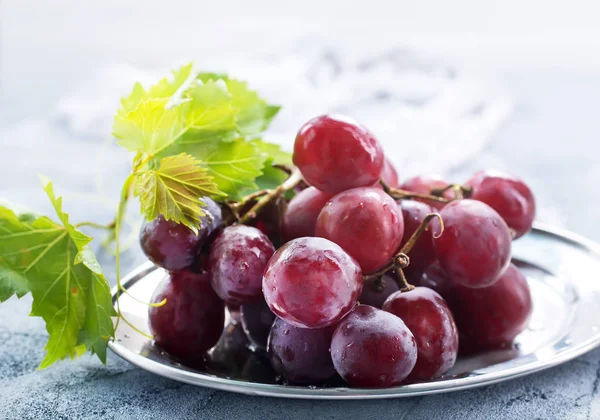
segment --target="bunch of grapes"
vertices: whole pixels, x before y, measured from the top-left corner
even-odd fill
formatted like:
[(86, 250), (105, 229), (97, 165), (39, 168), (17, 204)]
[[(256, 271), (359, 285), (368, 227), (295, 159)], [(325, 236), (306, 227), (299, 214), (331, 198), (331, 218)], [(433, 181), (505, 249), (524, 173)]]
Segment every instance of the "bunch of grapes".
[(225, 217), (232, 203), (219, 205), (205, 197), (205, 215), (197, 233), (160, 217), (146, 224), (141, 231), (141, 245), (149, 259), (169, 272), (154, 294), (152, 302), (166, 301), (165, 305), (149, 308), (149, 321), (157, 346), (184, 362), (193, 363), (215, 345), (223, 333), (225, 308), (239, 308), (239, 318), (252, 349), (266, 352), (274, 370), (288, 383), (319, 385), (337, 374), (352, 387), (386, 387), (438, 378), (452, 368), (458, 356), (511, 346), (515, 337), (524, 329), (531, 311), (531, 297), (525, 277), (511, 262), (511, 241), (530, 231), (536, 209), (532, 192), (520, 179), (494, 171), (479, 171), (462, 185), (451, 184), (436, 175), (418, 176), (400, 183), (396, 171), (376, 138), (366, 128), (347, 118), (325, 115), (309, 121), (298, 131), (292, 160), (302, 175), (304, 185), (288, 203), (274, 212), (263, 205), (257, 213), (241, 219)]

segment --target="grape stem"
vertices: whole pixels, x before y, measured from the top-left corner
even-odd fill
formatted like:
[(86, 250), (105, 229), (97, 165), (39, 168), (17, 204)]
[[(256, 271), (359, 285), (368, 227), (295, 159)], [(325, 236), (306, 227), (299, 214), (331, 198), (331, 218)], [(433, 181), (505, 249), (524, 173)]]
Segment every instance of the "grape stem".
[(425, 217), (419, 226), (400, 250), (400, 253), (408, 254), (412, 249), (417, 241), (428, 228), (430, 222), (435, 218), (437, 218), (440, 224), (440, 232), (436, 234), (434, 232), (433, 236), (435, 239), (439, 238), (442, 234), (444, 230), (444, 225), (442, 217), (439, 213), (428, 213)]
[(397, 272), (401, 272), (400, 276), (404, 279), (402, 284), (398, 283), (402, 287), (410, 286), (405, 277), (401, 269), (408, 267), (410, 263), (410, 259), (408, 255), (418, 240), (428, 228), (430, 222), (435, 218), (439, 219), (440, 227), (440, 233), (432, 235), (436, 239), (440, 237), (444, 230), (443, 220), (440, 214), (436, 213), (428, 213), (419, 226), (404, 245), (402, 247), (392, 258), (392, 259), (381, 268), (375, 272), (363, 276), (363, 281), (375, 280), (387, 272), (393, 269)]
[(401, 292), (406, 292), (415, 289), (415, 286), (409, 283), (407, 280), (403, 270), (400, 268), (393, 271), (392, 275), (396, 282)]
[(472, 188), (468, 186), (464, 186), (460, 184), (450, 184), (442, 188), (438, 188), (431, 190), (431, 194), (437, 196), (442, 196), (446, 191), (451, 190), (454, 192), (454, 198), (455, 200), (459, 199), (468, 198), (472, 195)]
[(81, 222), (74, 225), (76, 228), (83, 227), (90, 227), (98, 229), (111, 230), (115, 229), (115, 222), (112, 222), (106, 225), (104, 225), (92, 222)]
[(439, 196), (430, 194), (426, 194), (409, 191), (404, 190), (391, 187), (382, 180), (380, 182), (385, 192), (389, 195), (396, 200), (403, 199), (420, 199), (427, 200), (444, 203), (448, 203), (452, 201), (444, 197)]
[(253, 207), (244, 214), (239, 220), (239, 223), (246, 224), (257, 216), (264, 207), (283, 193), (293, 188), (303, 180), (300, 172), (296, 167), (284, 182), (274, 189), (270, 190), (265, 190), (266, 192), (256, 203)]

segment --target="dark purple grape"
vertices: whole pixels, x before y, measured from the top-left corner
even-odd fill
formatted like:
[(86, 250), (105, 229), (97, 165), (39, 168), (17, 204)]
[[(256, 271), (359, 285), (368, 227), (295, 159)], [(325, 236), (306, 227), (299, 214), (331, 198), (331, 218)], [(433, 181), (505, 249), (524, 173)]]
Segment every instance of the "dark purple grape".
[(304, 384), (319, 384), (333, 376), (335, 372), (329, 349), (334, 328), (330, 327), (310, 329), (297, 327), (287, 323), (280, 318), (276, 318), (269, 335), (268, 344), (268, 354), (274, 369), (287, 380), (293, 383)]
[(515, 239), (521, 237), (530, 230), (535, 216), (536, 208), (535, 200), (533, 194), (529, 188), (521, 179), (501, 172), (488, 170), (490, 171), (480, 171), (475, 174), (464, 184), (473, 188), (471, 198), (485, 203), (497, 211), (500, 216), (505, 220), (507, 224), (515, 233)]
[(490, 286), (476, 289), (460, 286), (451, 287), (445, 290), (444, 296), (454, 316), (459, 332), (461, 354), (472, 354), (490, 350), (510, 347), (515, 337), (525, 329), (532, 310), (532, 303), (530, 291), (525, 277), (515, 265), (511, 264), (500, 278)]
[(216, 344), (223, 330), (225, 314), (223, 301), (216, 295), (210, 284), (209, 274), (200, 274), (189, 271), (173, 271), (168, 274), (157, 287), (151, 299), (152, 303), (157, 303), (166, 298), (167, 302), (163, 306), (149, 308), (149, 325), (156, 344), (170, 354), (183, 360), (193, 360), (202, 356), (205, 352)]
[(241, 306), (241, 320), (244, 331), (251, 342), (257, 349), (266, 349), (268, 336), (272, 325), (276, 317), (272, 312), (262, 297), (260, 299), (254, 302)]
[(362, 293), (358, 301), (362, 304), (372, 306), (380, 309), (389, 295), (399, 290), (399, 288), (396, 282), (392, 276), (386, 273), (382, 276), (380, 284), (381, 287), (377, 287), (377, 282), (374, 281), (364, 282)]
[(431, 289), (423, 287), (417, 287), (412, 290), (404, 292), (397, 292), (390, 296), (383, 305), (383, 309), (399, 317), (411, 331), (416, 341), (418, 354), (416, 363), (411, 373), (408, 377), (409, 381), (427, 380), (436, 378), (444, 374), (454, 366), (457, 356), (459, 343), (457, 330), (453, 316), (447, 304), (439, 294)]
[(293, 239), (310, 236), (315, 236), (315, 228), (317, 219), (322, 209), (328, 201), (332, 198), (331, 194), (323, 192), (313, 187), (308, 187), (300, 192), (290, 201), (286, 211), (282, 219), (281, 230), (282, 237), (286, 242)]
[(270, 308), (276, 315), (292, 325), (308, 328), (322, 328), (336, 323), (354, 307), (362, 290), (363, 280), (359, 265), (355, 260), (336, 244), (323, 238), (306, 237), (293, 240), (282, 246), (270, 260), (263, 279), (263, 291), (265, 299)]
[(376, 138), (368, 130), (351, 119), (345, 117), (330, 115), (323, 115), (310, 120), (300, 128), (295, 140), (293, 157), (294, 163), (300, 170), (305, 180), (311, 185), (322, 191), (335, 194), (351, 188), (374, 185), (380, 179), (384, 164), (384, 155), (382, 147)]
[(494, 283), (506, 269), (510, 263), (511, 243), (511, 236), (507, 225), (497, 212), (487, 205), (479, 201), (466, 199), (449, 203), (441, 211), (445, 229), (442, 235), (434, 241), (436, 254), (441, 266), (455, 284), (471, 287), (485, 287)]
[(398, 385), (409, 375), (415, 365), (417, 358), (417, 348), (414, 336), (402, 320), (396, 316), (367, 305), (359, 305), (339, 323), (335, 330), (331, 344), (331, 354), (335, 368), (342, 378), (350, 385), (354, 387), (380, 388)]
[(380, 189), (369, 187), (362, 187), (345, 191), (333, 197), (322, 210), (317, 220), (316, 229), (316, 235), (330, 240), (341, 246), (350, 255), (357, 260), (364, 274), (375, 272), (387, 263), (397, 251), (402, 239), (404, 230), (404, 224), (401, 210), (397, 204), (390, 196)]
[(208, 270), (211, 274), (211, 283), (216, 293), (228, 304), (241, 305), (257, 300), (261, 295), (262, 277), (268, 262), (275, 250), (272, 244), (266, 235), (256, 228), (243, 225), (236, 225), (225, 228), (216, 238), (212, 245), (208, 260)]
[[(434, 246), (434, 239), (433, 235), (439, 233), (438, 229), (434, 228), (435, 225), (431, 225), (422, 234), (408, 254), (410, 261), (409, 266), (404, 269), (405, 275), (410, 278), (416, 278), (420, 277), (426, 268), (436, 260), (436, 256)], [(410, 200), (404, 200), (399, 203), (401, 207), (405, 226), (404, 234), (401, 247), (407, 242), (420, 225), (425, 218), (427, 214), (433, 213), (433, 209), (428, 205), (421, 202)]]
[(204, 214), (201, 218), (201, 222), (197, 235), (186, 226), (172, 221), (166, 221), (162, 215), (153, 220), (145, 222), (140, 231), (140, 245), (146, 256), (156, 265), (169, 270), (179, 270), (190, 267), (195, 261), (207, 239), (211, 234), (222, 226), (222, 217), (220, 207), (208, 197), (201, 198), (205, 202)]
[(209, 227), (200, 228), (198, 234), (196, 234), (186, 226), (172, 221), (166, 221), (162, 215), (156, 219), (144, 223), (140, 233), (140, 242), (142, 249), (148, 258), (156, 265), (169, 270), (178, 270), (186, 268), (193, 264), (203, 245), (210, 232)]

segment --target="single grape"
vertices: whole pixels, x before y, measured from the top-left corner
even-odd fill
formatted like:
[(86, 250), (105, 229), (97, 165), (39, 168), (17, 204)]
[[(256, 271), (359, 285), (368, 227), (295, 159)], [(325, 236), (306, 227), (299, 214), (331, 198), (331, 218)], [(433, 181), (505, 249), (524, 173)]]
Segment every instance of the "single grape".
[(461, 354), (471, 354), (489, 350), (510, 347), (516, 336), (524, 330), (531, 314), (532, 308), (531, 294), (525, 277), (516, 266), (510, 264), (508, 268), (498, 280), (490, 286), (476, 289), (460, 286), (451, 287), (445, 291), (444, 296), (454, 316), (459, 333)]
[(380, 287), (377, 287), (377, 282), (374, 281), (364, 282), (362, 293), (359, 298), (359, 303), (375, 307), (380, 309), (388, 296), (399, 290), (397, 283), (391, 275), (386, 273), (382, 277), (380, 281)]
[[(434, 234), (438, 234), (439, 232), (437, 225), (431, 225), (422, 234), (408, 254), (410, 261), (409, 266), (404, 269), (405, 275), (410, 278), (416, 278), (420, 277), (426, 268), (436, 260), (434, 245)], [(401, 206), (405, 228), (401, 247), (409, 240), (411, 236), (418, 228), (427, 215), (433, 212), (433, 209), (428, 205), (421, 202), (410, 200), (403, 200), (398, 204)]]
[(382, 147), (376, 138), (367, 129), (346, 117), (327, 115), (323, 115), (310, 120), (300, 128), (295, 140), (293, 159), (294, 163), (300, 170), (305, 180), (311, 185), (321, 190), (333, 194), (352, 188), (372, 185), (380, 180), (384, 164), (384, 155)]
[(156, 344), (170, 354), (183, 360), (193, 360), (202, 356), (205, 352), (216, 344), (223, 330), (225, 315), (224, 303), (215, 293), (210, 284), (209, 274), (200, 274), (185, 270), (170, 272), (157, 287), (151, 299), (152, 303), (157, 303), (166, 298), (167, 302), (163, 306), (149, 308), (149, 325)]
[(434, 241), (435, 251), (441, 266), (454, 283), (470, 287), (485, 287), (493, 284), (506, 269), (510, 263), (511, 243), (511, 236), (507, 225), (497, 212), (487, 205), (475, 200), (466, 199), (450, 203), (441, 210), (441, 215), (444, 222), (445, 229), (442, 235)]
[(316, 229), (316, 235), (330, 240), (339, 245), (354, 258), (358, 261), (364, 273), (375, 272), (389, 261), (397, 251), (402, 239), (404, 230), (404, 224), (401, 210), (397, 204), (390, 196), (380, 189), (369, 187), (362, 187), (345, 191), (333, 197), (322, 210), (317, 220)]
[(234, 225), (226, 228), (218, 235), (211, 247), (208, 262), (208, 270), (211, 274), (211, 283), (216, 293), (228, 304), (241, 305), (257, 300), (261, 296), (262, 278), (269, 259), (275, 251), (273, 246), (266, 235), (256, 228), (243, 225)]
[(409, 375), (415, 365), (417, 358), (417, 348), (414, 336), (402, 320), (396, 316), (367, 305), (359, 305), (338, 324), (334, 332), (331, 344), (331, 354), (335, 368), (342, 378), (350, 385), (354, 387), (382, 388), (398, 385)]
[(205, 202), (204, 214), (201, 218), (201, 223), (197, 234), (183, 224), (165, 220), (162, 214), (153, 220), (145, 222), (140, 231), (140, 245), (146, 256), (156, 265), (169, 270), (180, 270), (191, 266), (195, 261), (207, 239), (212, 233), (220, 228), (222, 224), (221, 208), (208, 197), (201, 198)]
[(142, 249), (147, 257), (156, 265), (169, 270), (178, 270), (186, 268), (193, 264), (211, 230), (206, 227), (201, 227), (197, 234), (183, 224), (179, 224), (173, 221), (166, 221), (162, 215), (153, 220), (145, 222), (140, 233), (140, 242)]
[(410, 381), (426, 380), (436, 378), (447, 372), (454, 366), (457, 356), (459, 343), (458, 338), (458, 333), (453, 316), (447, 304), (441, 296), (433, 290), (425, 287), (417, 287), (412, 290), (404, 292), (397, 292), (388, 297), (383, 306), (384, 310), (401, 318), (414, 336), (418, 352), (416, 364), (408, 377)]
[(259, 349), (266, 349), (268, 336), (275, 318), (275, 316), (270, 309), (262, 297), (260, 299), (254, 302), (241, 306), (241, 320), (244, 332), (253, 345)]
[(398, 174), (395, 167), (391, 161), (386, 157), (384, 161), (383, 169), (381, 174), (381, 178), (389, 187), (396, 188), (399, 186), (399, 179)]
[(453, 285), (451, 281), (438, 262), (435, 262), (426, 269), (422, 276), (410, 278), (409, 281), (412, 285), (430, 288), (439, 294), (444, 297), (449, 290)]
[(319, 384), (333, 376), (335, 372), (329, 349), (334, 327), (316, 328), (312, 329), (300, 328), (285, 322), (277, 317), (271, 328), (268, 340), (268, 354), (275, 371), (291, 382), (301, 384)]
[(363, 282), (361, 270), (357, 262), (336, 244), (323, 238), (306, 237), (293, 240), (283, 245), (270, 260), (263, 279), (263, 291), (265, 299), (272, 312), (287, 322), (298, 327), (313, 328), (322, 328), (336, 323), (354, 307), (361, 293)]
[(322, 209), (325, 205), (332, 197), (332, 195), (321, 191), (313, 187), (308, 187), (300, 192), (293, 198), (292, 198), (282, 219), (281, 228), (281, 233), (284, 241), (288, 241), (296, 238), (310, 236), (315, 236), (315, 227), (317, 218)]
[(532, 192), (526, 184), (519, 178), (501, 172), (489, 170), (491, 171), (480, 171), (475, 174), (464, 184), (473, 188), (471, 198), (485, 203), (497, 211), (507, 224), (515, 233), (515, 239), (521, 237), (530, 230), (535, 216), (536, 206), (534, 197)]

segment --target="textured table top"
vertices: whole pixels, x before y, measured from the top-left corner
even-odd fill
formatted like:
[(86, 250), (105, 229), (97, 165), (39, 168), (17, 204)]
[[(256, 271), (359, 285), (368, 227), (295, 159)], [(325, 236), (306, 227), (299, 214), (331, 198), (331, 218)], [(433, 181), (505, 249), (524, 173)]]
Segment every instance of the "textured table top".
[[(246, 396), (186, 385), (159, 377), (134, 367), (110, 353), (106, 368), (94, 358), (85, 356), (75, 362), (63, 362), (43, 371), (36, 371), (47, 336), (40, 320), (27, 317), (31, 301), (27, 296), (21, 300), (12, 299), (0, 306), (0, 419), (125, 418), (273, 419), (337, 418), (419, 419), (600, 419), (600, 349), (556, 368), (500, 384), (478, 389), (425, 397), (376, 401), (300, 401)], [(514, 103), (512, 115), (481, 150), (475, 150), (465, 162), (444, 168), (449, 178), (461, 180), (479, 168), (494, 168), (515, 173), (526, 179), (536, 194), (540, 209), (540, 218), (600, 242), (600, 225), (597, 221), (600, 199), (597, 193), (600, 179), (599, 152), (600, 124), (597, 114), (597, 99), (600, 95), (600, 73), (589, 70), (549, 70), (545, 67), (497, 71), (496, 77), (512, 96)], [(70, 143), (77, 135), (58, 124), (49, 133), (40, 116), (40, 110), (55, 103), (60, 88), (66, 86), (71, 76), (66, 66), (52, 62), (48, 71), (56, 83), (32, 81), (40, 96), (22, 95), (28, 88), (29, 66), (8, 66), (1, 79), (4, 83), (0, 105), (0, 196), (47, 212), (49, 208), (35, 178), (35, 173), (60, 174), (57, 168), (68, 166), (76, 176), (61, 180), (56, 189), (67, 197), (66, 207), (74, 213), (100, 219), (108, 218), (115, 203), (95, 199), (90, 191), (96, 186), (82, 157), (97, 149), (83, 136)], [(96, 158), (118, 182), (123, 176), (123, 160), (111, 150)], [(124, 272), (128, 271), (143, 259), (135, 248), (124, 256)], [(48, 142), (56, 148), (69, 144), (69, 154), (48, 156)], [(109, 278), (113, 278), (110, 255), (100, 254)], [(78, 50), (85, 59), (75, 60), (81, 68), (97, 53)], [(598, 273), (589, 273), (589, 281), (598, 281)], [(424, 145), (422, 153), (437, 153)], [(109, 181), (108, 194), (116, 196)]]

